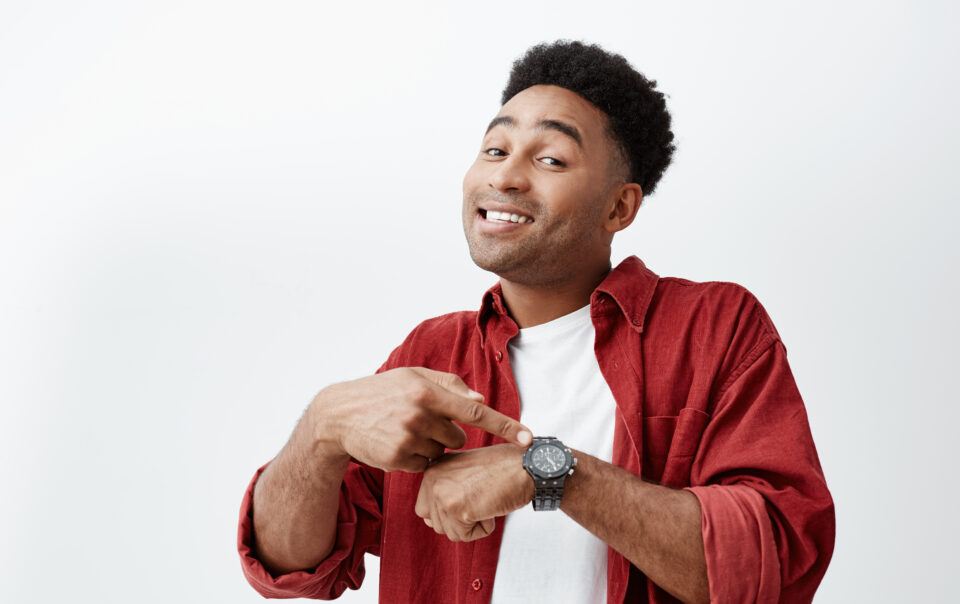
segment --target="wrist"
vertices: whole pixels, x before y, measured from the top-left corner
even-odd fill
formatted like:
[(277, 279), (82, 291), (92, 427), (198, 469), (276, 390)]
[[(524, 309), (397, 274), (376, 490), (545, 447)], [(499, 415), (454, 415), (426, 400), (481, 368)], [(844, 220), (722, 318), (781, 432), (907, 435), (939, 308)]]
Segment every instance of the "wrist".
[(518, 502), (518, 507), (522, 507), (531, 503), (535, 496), (535, 483), (533, 478), (529, 472), (523, 465), (523, 457), (525, 449), (514, 445), (510, 445), (517, 455), (511, 458), (510, 463), (511, 470), (518, 473), (518, 480), (522, 485), (519, 491), (521, 494), (522, 500)]
[(314, 454), (331, 462), (339, 461), (345, 464), (350, 461), (350, 456), (343, 447), (335, 411), (331, 401), (331, 391), (332, 385), (320, 391), (315, 397), (305, 412), (304, 417), (307, 427), (309, 447)]

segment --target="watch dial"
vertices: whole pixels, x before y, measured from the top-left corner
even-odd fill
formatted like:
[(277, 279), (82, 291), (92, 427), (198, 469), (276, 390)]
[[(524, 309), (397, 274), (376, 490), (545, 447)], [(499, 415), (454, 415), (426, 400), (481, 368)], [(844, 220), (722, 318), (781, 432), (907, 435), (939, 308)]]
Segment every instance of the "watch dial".
[(553, 474), (565, 467), (566, 457), (562, 449), (553, 445), (546, 445), (540, 447), (532, 453), (532, 465), (538, 470), (547, 474)]

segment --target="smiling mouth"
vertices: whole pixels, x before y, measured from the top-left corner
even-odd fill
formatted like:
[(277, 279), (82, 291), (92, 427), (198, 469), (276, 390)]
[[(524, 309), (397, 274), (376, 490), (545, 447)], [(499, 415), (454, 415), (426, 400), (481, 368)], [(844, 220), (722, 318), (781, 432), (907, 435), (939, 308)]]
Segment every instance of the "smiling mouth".
[(483, 219), (491, 222), (508, 223), (524, 223), (533, 222), (533, 218), (525, 215), (514, 214), (507, 212), (500, 212), (492, 210), (486, 210), (480, 209), (479, 213)]

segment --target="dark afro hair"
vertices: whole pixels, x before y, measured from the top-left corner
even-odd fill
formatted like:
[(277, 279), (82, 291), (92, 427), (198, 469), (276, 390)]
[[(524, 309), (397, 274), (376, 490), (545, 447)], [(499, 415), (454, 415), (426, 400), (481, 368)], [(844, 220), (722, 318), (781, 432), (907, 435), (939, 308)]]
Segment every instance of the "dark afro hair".
[(576, 93), (600, 109), (607, 115), (611, 137), (628, 164), (630, 172), (628, 182), (637, 182), (646, 196), (652, 193), (670, 162), (675, 149), (674, 136), (670, 129), (671, 117), (666, 108), (664, 95), (655, 89), (656, 83), (635, 70), (623, 56), (608, 52), (596, 45), (589, 45), (575, 41), (561, 40), (553, 43), (542, 43), (531, 48), (519, 59), (514, 62), (508, 82), (502, 94), (501, 103), (505, 104), (518, 93), (534, 85), (555, 85)]

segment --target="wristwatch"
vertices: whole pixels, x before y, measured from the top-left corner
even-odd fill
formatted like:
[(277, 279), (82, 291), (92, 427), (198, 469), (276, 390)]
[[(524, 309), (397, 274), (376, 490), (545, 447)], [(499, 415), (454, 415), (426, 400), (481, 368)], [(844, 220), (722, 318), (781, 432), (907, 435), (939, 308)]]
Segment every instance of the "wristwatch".
[(532, 503), (535, 511), (553, 511), (558, 509), (561, 500), (565, 478), (573, 474), (577, 461), (570, 449), (554, 437), (534, 437), (532, 443), (525, 452), (523, 458), (523, 467), (533, 478), (535, 489), (535, 495)]

